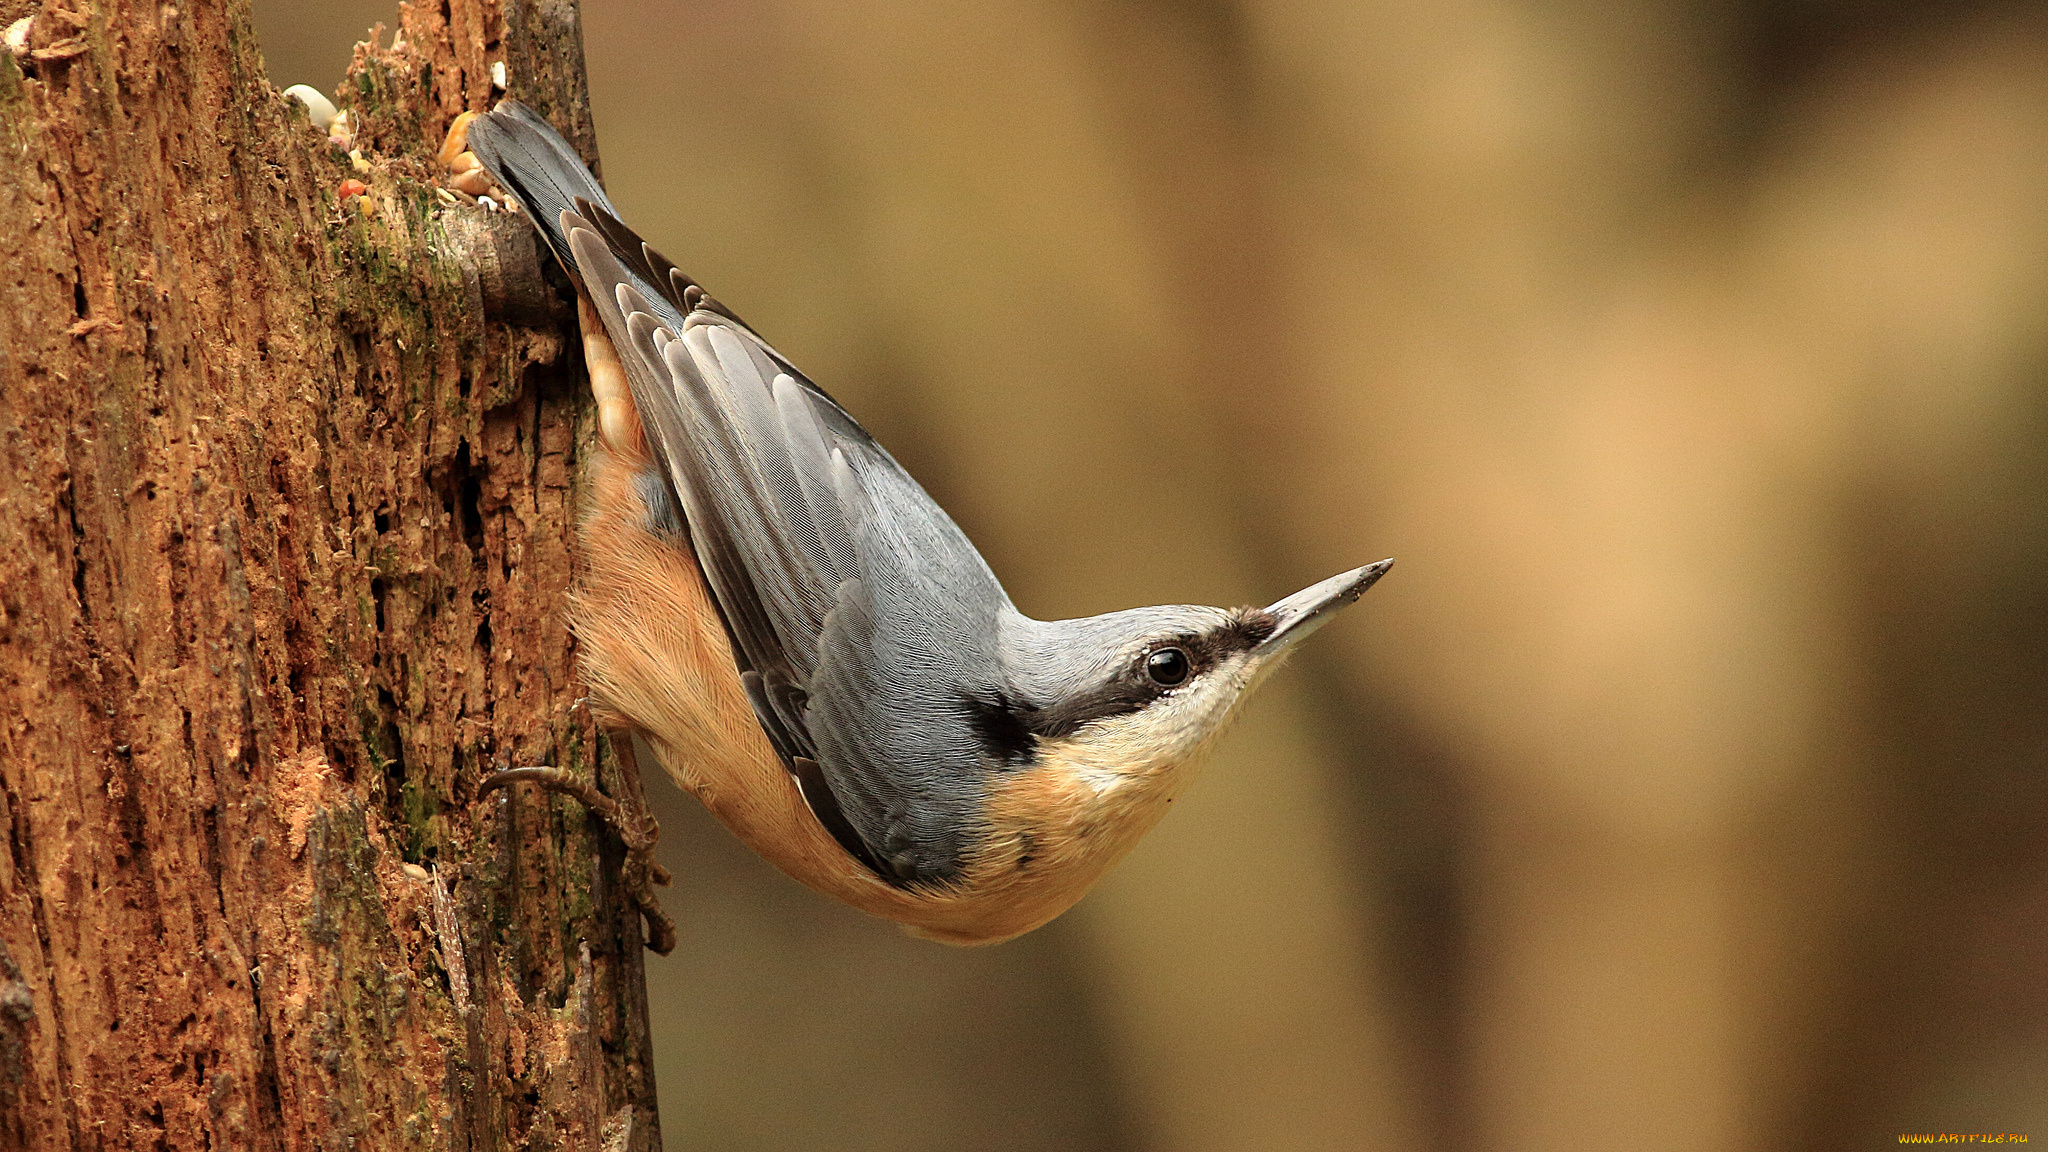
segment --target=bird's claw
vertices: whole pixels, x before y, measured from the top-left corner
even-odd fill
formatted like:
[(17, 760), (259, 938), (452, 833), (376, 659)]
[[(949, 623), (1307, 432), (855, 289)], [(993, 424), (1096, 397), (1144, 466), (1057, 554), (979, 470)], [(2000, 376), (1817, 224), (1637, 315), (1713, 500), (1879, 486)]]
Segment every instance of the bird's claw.
[[(674, 920), (661, 906), (651, 888), (671, 884), (671, 874), (651, 857), (659, 835), (659, 825), (644, 808), (630, 816), (617, 800), (601, 792), (594, 784), (558, 767), (534, 766), (499, 770), (490, 774), (479, 785), (478, 798), (522, 782), (575, 798), (618, 836), (628, 853), (620, 874), (624, 889), (648, 925), (647, 947), (664, 956), (672, 951), (678, 939)], [(626, 770), (635, 770), (631, 759), (626, 759)]]

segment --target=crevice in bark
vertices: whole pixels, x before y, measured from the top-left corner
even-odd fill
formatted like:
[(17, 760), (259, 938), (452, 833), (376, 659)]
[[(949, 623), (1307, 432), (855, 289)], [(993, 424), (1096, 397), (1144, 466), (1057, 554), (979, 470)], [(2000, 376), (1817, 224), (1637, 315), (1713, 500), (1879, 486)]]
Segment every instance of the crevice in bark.
[(84, 546), (84, 532), (77, 513), (76, 485), (68, 478), (62, 493), (62, 507), (70, 535), (71, 580), (81, 624), (90, 625), (91, 611), (86, 587), (88, 570)]

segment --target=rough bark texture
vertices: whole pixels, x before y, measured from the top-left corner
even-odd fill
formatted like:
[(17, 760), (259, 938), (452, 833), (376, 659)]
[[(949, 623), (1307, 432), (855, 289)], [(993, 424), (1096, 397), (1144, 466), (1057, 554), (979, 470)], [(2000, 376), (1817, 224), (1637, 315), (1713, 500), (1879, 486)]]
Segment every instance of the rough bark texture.
[[(24, 52), (0, 52), (0, 480), (0, 1029), (0, 1148), (655, 1148), (637, 917), (608, 882), (617, 845), (570, 802), (474, 794), (493, 766), (540, 763), (615, 776), (577, 696), (566, 617), (580, 456), (591, 425), (560, 297), (541, 286), (525, 222), (436, 193), (433, 153), (454, 114), (492, 100), (491, 61), (547, 60), (544, 91), (513, 69), (512, 90), (547, 109), (584, 109), (564, 125), (590, 146), (573, 6), (540, 4), (509, 22), (492, 0), (406, 5), (391, 47), (363, 46), (338, 96), (371, 169), (361, 172), (266, 81), (244, 3), (0, 3), (0, 24), (35, 16)], [(335, 193), (351, 177), (370, 191), (343, 204)], [(543, 25), (555, 42), (520, 42)]]

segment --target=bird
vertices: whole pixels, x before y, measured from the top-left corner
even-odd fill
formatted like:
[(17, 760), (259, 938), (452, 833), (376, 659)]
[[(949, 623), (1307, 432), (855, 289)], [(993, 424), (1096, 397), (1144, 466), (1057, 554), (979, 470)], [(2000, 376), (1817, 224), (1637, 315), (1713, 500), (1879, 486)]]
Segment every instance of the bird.
[(931, 939), (961, 946), (1002, 942), (1041, 926), (1075, 904), (1161, 817), (1246, 694), (1303, 639), (1379, 580), (1392, 559), (1337, 574), (1262, 608), (1152, 606), (1048, 622), (1021, 614), (963, 530), (846, 410), (744, 322), (625, 225), (581, 157), (537, 112), (510, 98), (468, 124), (468, 150), (532, 223), (573, 283), (599, 430), (579, 538), (587, 571), (573, 595), (573, 631), (593, 713), (607, 729), (639, 733), (666, 773), (758, 854), (803, 885)]

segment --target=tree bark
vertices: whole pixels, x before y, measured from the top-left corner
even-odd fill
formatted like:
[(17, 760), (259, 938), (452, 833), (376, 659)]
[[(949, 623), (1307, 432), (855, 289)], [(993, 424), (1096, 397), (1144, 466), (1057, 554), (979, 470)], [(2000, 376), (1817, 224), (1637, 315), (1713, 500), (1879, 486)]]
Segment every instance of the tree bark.
[(494, 767), (551, 763), (626, 788), (577, 696), (567, 615), (580, 468), (593, 429), (561, 281), (544, 281), (526, 221), (437, 191), (434, 153), (455, 113), (492, 102), (491, 63), (511, 60), (511, 91), (550, 113), (588, 153), (592, 141), (573, 3), (463, 0), (400, 6), (400, 36), (361, 47), (340, 92), (366, 172), (266, 81), (245, 2), (0, 3), (0, 23), (35, 17), (19, 52), (0, 50), (0, 439), (0, 1045), (0, 1148), (657, 1148), (638, 919), (615, 883), (620, 846), (571, 801), (475, 791)]

